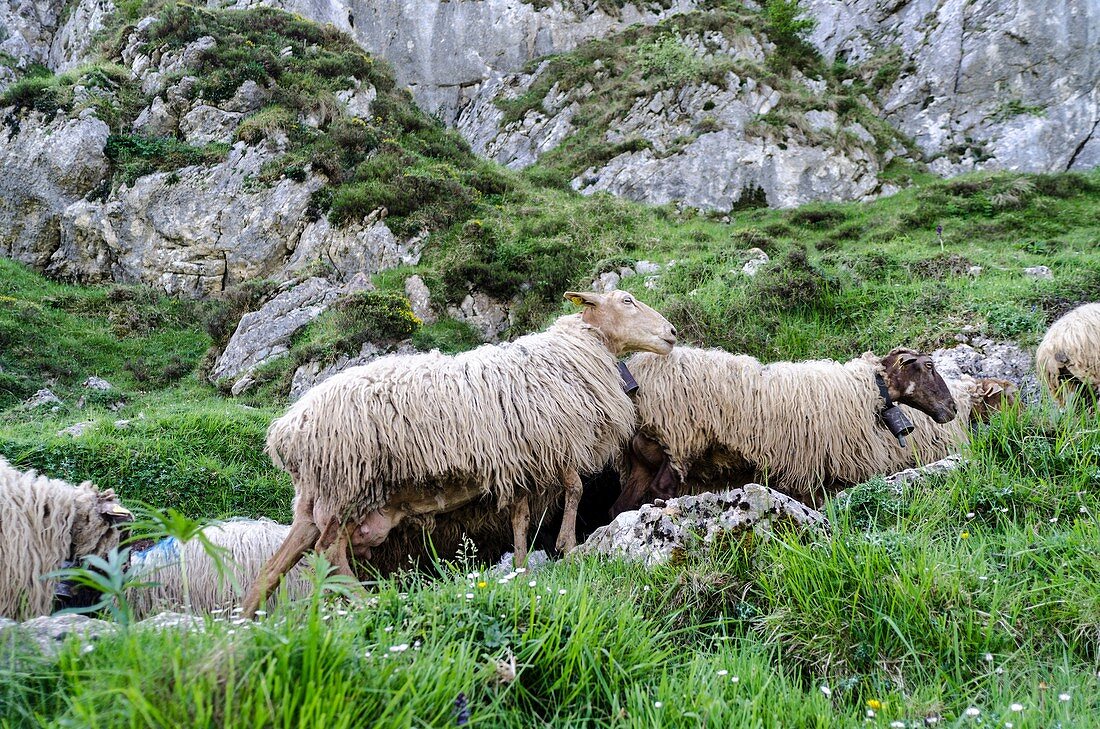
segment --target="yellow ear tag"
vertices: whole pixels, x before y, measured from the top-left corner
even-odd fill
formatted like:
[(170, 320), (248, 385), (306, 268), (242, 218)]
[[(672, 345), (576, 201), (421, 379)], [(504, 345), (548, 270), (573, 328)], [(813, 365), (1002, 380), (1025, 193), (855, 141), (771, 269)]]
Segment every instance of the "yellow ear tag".
[(574, 305), (581, 306), (585, 304), (585, 302), (583, 298), (579, 296), (572, 296), (568, 298)]

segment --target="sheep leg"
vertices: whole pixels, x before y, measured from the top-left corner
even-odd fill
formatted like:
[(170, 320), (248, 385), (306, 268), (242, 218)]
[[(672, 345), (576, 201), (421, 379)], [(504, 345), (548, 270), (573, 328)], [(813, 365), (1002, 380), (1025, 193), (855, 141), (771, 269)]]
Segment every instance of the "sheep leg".
[(561, 527), (555, 546), (560, 553), (567, 553), (576, 547), (576, 521), (579, 504), (583, 491), (583, 484), (577, 472), (570, 469), (564, 473), (562, 477), (565, 493), (565, 503)]
[(527, 533), (530, 515), (528, 496), (524, 496), (514, 502), (512, 506), (511, 516), (514, 544), (513, 562), (515, 567), (525, 566), (528, 554)]
[(348, 531), (350, 527), (342, 525), (337, 536), (323, 553), (325, 557), (335, 569), (337, 574), (352, 578), (358, 584), (357, 576), (351, 567), (349, 560), (350, 537)]
[(272, 557), (267, 561), (257, 577), (242, 606), (243, 616), (250, 619), (255, 617), (256, 612), (271, 590), (275, 588), (282, 578), (316, 542), (320, 534), (318, 527), (310, 520), (296, 519), (284, 542)]

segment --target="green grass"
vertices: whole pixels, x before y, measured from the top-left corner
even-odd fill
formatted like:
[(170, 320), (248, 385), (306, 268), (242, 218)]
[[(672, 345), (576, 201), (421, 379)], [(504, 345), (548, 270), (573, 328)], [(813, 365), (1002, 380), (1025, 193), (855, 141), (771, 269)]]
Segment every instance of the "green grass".
[(971, 465), (951, 475), (894, 492), (878, 481), (855, 488), (829, 506), (830, 530), (720, 543), (691, 549), (671, 564), (649, 570), (627, 563), (584, 558), (558, 563), (531, 574), (487, 575), (470, 552), (444, 564), (440, 580), (405, 574), (372, 586), (370, 604), (285, 603), (256, 626), (209, 621), (203, 634), (128, 632), (97, 642), (89, 653), (68, 645), (57, 662), (6, 653), (0, 680), (8, 725), (265, 725), (276, 722), (413, 727), (451, 725), (464, 704), (472, 726), (863, 726), (869, 706), (877, 715), (871, 725), (923, 726), (929, 716), (948, 726), (977, 726), (964, 711), (979, 708), (983, 725), (1092, 727), (1100, 702), (1096, 690), (1100, 618), (1100, 492), (1096, 487), (1100, 440), (1097, 416), (1039, 409), (1002, 415), (974, 442)]

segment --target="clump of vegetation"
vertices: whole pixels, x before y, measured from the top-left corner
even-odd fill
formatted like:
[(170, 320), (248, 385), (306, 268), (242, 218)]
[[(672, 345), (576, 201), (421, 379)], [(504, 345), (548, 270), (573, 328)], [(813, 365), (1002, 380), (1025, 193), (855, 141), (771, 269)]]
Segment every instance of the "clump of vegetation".
[[(128, 129), (144, 104), (144, 99), (138, 82), (130, 77), (129, 70), (113, 62), (89, 64), (55, 76), (45, 67), (32, 68), (0, 94), (0, 107), (13, 106), (17, 112), (40, 112), (50, 121), (59, 113), (75, 113), (87, 108), (94, 109), (97, 117), (106, 123), (113, 131), (120, 132)], [(80, 94), (75, 93), (79, 86)]]
[(228, 151), (228, 144), (211, 143), (201, 147), (190, 145), (172, 137), (147, 137), (135, 134), (114, 134), (108, 137), (105, 152), (121, 182), (131, 185), (139, 177), (156, 172), (175, 170), (186, 166), (212, 164), (222, 160)]
[(768, 37), (776, 46), (777, 52), (768, 61), (782, 68), (788, 68), (801, 62), (812, 62), (818, 60), (818, 55), (812, 46), (807, 41), (807, 37), (816, 24), (812, 16), (808, 15), (798, 0), (766, 0), (763, 9)]
[(811, 264), (805, 248), (796, 246), (790, 249), (782, 262), (768, 267), (756, 276), (750, 297), (756, 300), (762, 307), (783, 309), (798, 309), (815, 307), (819, 305), (830, 284), (829, 278), (819, 269)]
[(392, 343), (409, 338), (422, 326), (421, 320), (413, 313), (408, 299), (397, 293), (365, 291), (349, 295), (339, 300), (316, 320), (306, 327), (296, 340), (293, 350), (299, 363), (310, 361), (332, 362), (337, 356), (356, 354), (365, 342)]

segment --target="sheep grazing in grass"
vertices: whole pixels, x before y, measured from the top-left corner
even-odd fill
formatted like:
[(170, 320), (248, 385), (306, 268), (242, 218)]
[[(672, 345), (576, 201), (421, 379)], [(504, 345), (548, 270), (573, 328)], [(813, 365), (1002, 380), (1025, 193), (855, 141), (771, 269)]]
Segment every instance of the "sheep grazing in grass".
[(444, 514), (481, 499), (486, 509), (509, 509), (517, 564), (525, 560), (532, 497), (540, 501), (565, 493), (564, 519), (557, 543), (566, 552), (575, 545), (575, 517), (582, 490), (580, 474), (599, 471), (635, 430), (635, 412), (617, 365), (617, 356), (635, 350), (667, 355), (675, 344), (675, 330), (661, 315), (622, 290), (605, 294), (568, 292), (565, 298), (585, 308), (582, 313), (560, 317), (547, 331), (453, 356), (433, 353), (382, 358), (362, 367), (351, 368), (312, 389), (269, 427), (267, 449), (274, 462), (290, 472), (297, 495), (292, 528), (284, 543), (262, 571), (244, 604), (244, 613), (251, 616), (270, 589), (310, 548), (324, 552), (340, 573), (351, 576), (349, 552), (366, 559), (404, 519)]
[(1051, 325), (1038, 347), (1036, 354), (1036, 366), (1039, 375), (1059, 405), (1064, 407), (1074, 396), (1087, 395), (1094, 401), (1100, 393), (1100, 303), (1089, 303), (1072, 310)]
[[(965, 419), (955, 420), (957, 411), (969, 412), (971, 397), (968, 384), (958, 383), (952, 391), (936, 371), (930, 356), (900, 347), (881, 358), (869, 353), (843, 364), (834, 361), (782, 362), (764, 365), (754, 358), (720, 351), (680, 347), (664, 359), (638, 354), (627, 363), (641, 387), (636, 397), (640, 428), (630, 447), (630, 474), (611, 516), (653, 499), (673, 497), (696, 465), (745, 476), (744, 480), (759, 479), (806, 502), (817, 505), (822, 491), (922, 462), (938, 460), (966, 440)], [(915, 427), (908, 448), (903, 448), (882, 420), (889, 407), (883, 388), (892, 402), (902, 406)]]
[[(232, 607), (239, 602), (242, 589), (251, 584), (262, 567), (284, 541), (291, 527), (266, 519), (234, 519), (204, 527), (202, 534), (215, 548), (212, 555), (198, 537), (182, 544), (173, 538), (161, 540), (150, 547), (131, 554), (130, 574), (150, 586), (133, 588), (128, 598), (136, 616), (141, 618), (162, 610), (184, 610), (195, 613), (207, 613)], [(313, 583), (302, 565), (288, 573), (282, 589), (295, 598), (307, 595)]]
[(33, 471), (21, 472), (0, 456), (0, 617), (20, 620), (52, 613), (57, 586), (56, 581), (42, 579), (43, 575), (72, 564), (89, 555), (104, 556), (119, 543), (119, 524), (133, 520), (132, 514), (120, 504), (112, 490), (99, 490), (90, 481), (75, 485), (62, 480), (49, 478)]

